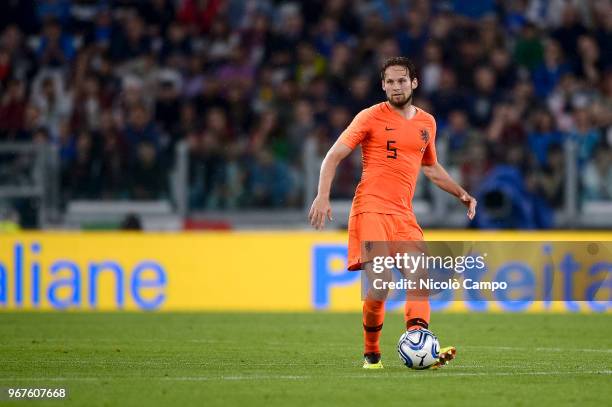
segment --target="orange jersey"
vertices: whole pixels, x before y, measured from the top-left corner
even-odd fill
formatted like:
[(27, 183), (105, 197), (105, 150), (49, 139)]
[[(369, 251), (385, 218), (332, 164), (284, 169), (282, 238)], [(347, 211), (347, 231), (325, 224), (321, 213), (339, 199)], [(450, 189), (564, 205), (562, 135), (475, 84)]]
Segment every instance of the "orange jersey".
[(421, 165), (434, 165), (437, 160), (435, 146), (436, 125), (433, 116), (419, 108), (413, 119), (407, 119), (391, 107), (388, 102), (383, 102), (361, 111), (341, 135), (340, 142), (353, 149), (361, 143), (363, 170), (361, 180), (356, 190), (351, 211), (351, 216), (366, 212), (403, 215), (412, 214), (412, 200)]

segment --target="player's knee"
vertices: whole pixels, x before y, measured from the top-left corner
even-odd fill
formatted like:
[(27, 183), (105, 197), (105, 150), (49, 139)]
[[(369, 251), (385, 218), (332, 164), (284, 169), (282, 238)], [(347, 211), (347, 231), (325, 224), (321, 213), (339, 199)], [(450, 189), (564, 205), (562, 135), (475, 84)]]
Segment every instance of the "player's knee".
[(370, 287), (369, 291), (368, 292), (368, 298), (377, 301), (384, 302), (387, 298), (389, 293), (389, 289), (387, 288), (378, 288)]
[(381, 300), (369, 299), (368, 302), (368, 308), (373, 312), (379, 312), (383, 310), (384, 310), (385, 305), (385, 301)]

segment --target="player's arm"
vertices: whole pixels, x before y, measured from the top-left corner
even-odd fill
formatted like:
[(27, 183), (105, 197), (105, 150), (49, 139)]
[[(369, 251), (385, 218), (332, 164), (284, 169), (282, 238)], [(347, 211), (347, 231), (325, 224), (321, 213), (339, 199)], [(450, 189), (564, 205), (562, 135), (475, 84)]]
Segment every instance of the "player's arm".
[(339, 138), (328, 152), (323, 160), (321, 168), (317, 195), (312, 204), (309, 214), (309, 220), (312, 226), (319, 230), (325, 226), (326, 217), (330, 220), (333, 220), (332, 215), (330, 201), (330, 194), (331, 186), (337, 167), (341, 161), (349, 155), (353, 150), (345, 144)]
[(332, 219), (331, 206), (329, 201), (331, 186), (338, 164), (351, 153), (353, 149), (363, 141), (369, 132), (370, 126), (369, 122), (370, 114), (367, 108), (358, 113), (350, 124), (343, 132), (335, 143), (328, 152), (322, 163), (317, 196), (313, 202), (309, 214), (309, 219), (312, 226), (319, 230), (325, 226), (325, 221), (326, 217), (331, 221)]
[(422, 168), (424, 174), (428, 178), (438, 187), (456, 197), (468, 208), (467, 215), (470, 220), (474, 218), (476, 211), (477, 201), (463, 189), (460, 185), (456, 183), (442, 166), (437, 162), (430, 165), (423, 165)]

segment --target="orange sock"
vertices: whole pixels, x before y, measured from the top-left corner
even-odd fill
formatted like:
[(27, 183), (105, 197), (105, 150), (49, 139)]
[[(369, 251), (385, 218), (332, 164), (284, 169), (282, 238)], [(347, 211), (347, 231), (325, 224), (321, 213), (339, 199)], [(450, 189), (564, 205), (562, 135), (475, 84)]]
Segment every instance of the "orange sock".
[(364, 353), (380, 353), (380, 346), (379, 342), (382, 330), (385, 310), (385, 301), (365, 299), (363, 307), (364, 349), (365, 347)]
[(407, 330), (414, 329), (418, 329), (423, 328), (428, 329), (429, 325), (430, 317), (430, 304), (428, 299), (421, 299), (416, 300), (407, 300), (405, 306), (405, 316), (406, 326)]

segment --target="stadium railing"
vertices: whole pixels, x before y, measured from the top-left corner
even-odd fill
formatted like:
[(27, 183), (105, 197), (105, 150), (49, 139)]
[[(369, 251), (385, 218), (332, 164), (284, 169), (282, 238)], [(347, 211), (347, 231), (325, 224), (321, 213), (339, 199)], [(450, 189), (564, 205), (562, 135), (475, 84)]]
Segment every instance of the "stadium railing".
[(60, 219), (59, 195), (60, 191), (60, 182), (59, 177), (60, 171), (58, 150), (55, 145), (44, 143), (29, 143), (5, 142), (0, 144), (0, 203), (9, 211), (11, 206), (22, 206), (21, 201), (34, 200), (32, 204), (26, 205), (35, 211), (35, 224), (43, 226), (57, 223)]
[(188, 179), (189, 157), (187, 144), (183, 141), (177, 144), (174, 154), (174, 165), (168, 176), (169, 198), (145, 201), (139, 200), (72, 200), (67, 203), (65, 212), (62, 221), (62, 226), (66, 228), (112, 229), (122, 227), (122, 223), (130, 216), (136, 216), (141, 223), (141, 227), (146, 230), (179, 230), (183, 228), (183, 221), (188, 215)]
[[(16, 200), (33, 199), (35, 203), (37, 225), (41, 227), (94, 228), (117, 227), (126, 216), (137, 215), (143, 222), (144, 229), (165, 230), (175, 230), (183, 228), (187, 220), (204, 220), (236, 229), (280, 229), (285, 228), (308, 229), (306, 214), (316, 193), (319, 171), (322, 160), (314, 140), (306, 141), (303, 151), (304, 179), (303, 208), (280, 210), (251, 209), (206, 211), (194, 211), (189, 209), (189, 157), (188, 146), (183, 141), (176, 146), (173, 170), (168, 174), (169, 198), (157, 201), (68, 201), (62, 211), (60, 199), (61, 193), (59, 155), (57, 147), (42, 143), (0, 143), (0, 210), (3, 202), (12, 202)], [(612, 201), (580, 202), (580, 177), (577, 159), (577, 146), (574, 140), (568, 139), (564, 145), (565, 157), (564, 192), (563, 207), (554, 212), (554, 228), (612, 228)], [(436, 188), (425, 177), (420, 177), (413, 206), (421, 226), (431, 228), (462, 228), (468, 225), (464, 210), (451, 196)], [(331, 227), (342, 228), (346, 227), (351, 201), (347, 200), (333, 200), (332, 205), (336, 221)], [(448, 146), (445, 140), (441, 139), (437, 147), (439, 160), (443, 165), (447, 162)]]

